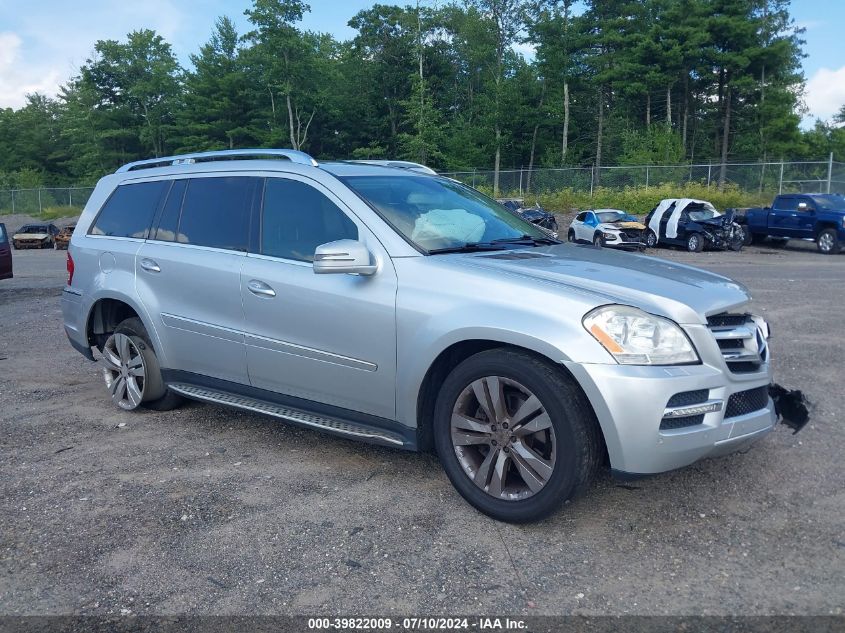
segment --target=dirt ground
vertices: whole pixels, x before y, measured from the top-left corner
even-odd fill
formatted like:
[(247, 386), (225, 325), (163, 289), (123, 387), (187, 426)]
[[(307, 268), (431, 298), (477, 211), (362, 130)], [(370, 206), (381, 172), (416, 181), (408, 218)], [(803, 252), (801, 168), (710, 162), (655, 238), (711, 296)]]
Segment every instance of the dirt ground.
[(780, 250), (753, 247), (738, 253), (657, 253), (734, 277), (752, 289), (758, 310), (773, 324), (772, 356), (778, 383), (805, 389), (814, 405), (811, 424), (796, 436), (782, 426), (745, 453), (699, 463), (686, 469), (624, 484), (603, 476), (588, 495), (541, 523), (519, 527), (498, 523), (476, 512), (453, 490), (434, 457), (364, 445), (289, 426), (270, 418), (197, 403), (166, 413), (117, 411), (110, 403), (97, 368), (70, 347), (62, 331), (59, 301), (66, 254), (52, 251), (14, 251), (16, 278), (0, 283), (0, 614), (484, 614), (841, 614), (845, 603), (845, 432), (842, 409), (842, 316), (845, 305), (845, 255), (827, 257), (816, 254), (811, 244), (798, 243)]

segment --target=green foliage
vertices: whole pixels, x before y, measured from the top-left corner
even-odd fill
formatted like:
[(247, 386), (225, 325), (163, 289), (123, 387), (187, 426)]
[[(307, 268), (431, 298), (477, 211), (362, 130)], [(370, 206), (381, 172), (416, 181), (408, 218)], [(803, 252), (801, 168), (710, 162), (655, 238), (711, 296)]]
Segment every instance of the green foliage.
[(622, 135), (622, 153), (618, 162), (623, 165), (652, 165), (656, 164), (673, 165), (682, 163), (684, 159), (684, 151), (681, 136), (668, 125), (653, 125), (641, 130), (625, 130)]
[[(95, 52), (54, 99), (32, 94), (19, 110), (0, 109), (0, 184), (90, 184), (125, 162), (174, 152), (259, 146), (300, 148), (320, 158), (410, 158), (447, 170), (490, 167), (569, 166), (719, 162), (723, 154), (728, 161), (834, 158), (845, 162), (845, 130), (823, 122), (804, 134), (799, 130), (802, 42), (784, 0), (459, 0), (403, 6), (378, 3), (350, 17), (355, 36), (347, 43), (301, 28), (302, 17), (311, 9), (303, 0), (253, 0), (246, 12), (250, 31), (241, 36), (230, 19), (219, 17), (208, 41), (191, 56), (191, 68), (182, 70), (169, 44), (153, 30), (134, 31), (121, 40), (101, 40), (93, 44)], [(516, 53), (523, 45), (535, 48), (534, 58)]]
[(53, 206), (44, 207), (42, 212), (38, 215), (36, 212), (35, 216), (43, 220), (53, 220), (61, 218), (79, 216), (82, 211), (82, 207), (74, 205), (55, 205)]

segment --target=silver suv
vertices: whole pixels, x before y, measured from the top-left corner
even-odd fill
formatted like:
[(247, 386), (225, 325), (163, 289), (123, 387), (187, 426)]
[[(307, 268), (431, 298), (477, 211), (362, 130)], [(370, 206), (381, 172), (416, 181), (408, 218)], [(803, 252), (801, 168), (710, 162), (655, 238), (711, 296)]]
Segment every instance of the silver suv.
[(658, 473), (742, 448), (772, 430), (777, 418), (767, 390), (771, 380), (765, 321), (748, 313), (749, 293), (731, 279), (660, 259), (560, 243), (481, 194), (450, 179), (409, 170), (350, 162), (318, 163), (305, 153), (283, 150), (239, 150), (158, 159), (128, 164), (99, 182), (78, 223), (68, 248), (68, 281), (62, 296), (65, 329), (72, 345), (91, 360), (98, 349), (109, 397), (120, 409), (172, 409), (185, 397), (259, 412), (330, 433), (409, 450), (435, 449), (453, 485), (475, 508), (504, 521), (532, 521), (543, 516), (586, 487), (605, 462), (620, 476)]

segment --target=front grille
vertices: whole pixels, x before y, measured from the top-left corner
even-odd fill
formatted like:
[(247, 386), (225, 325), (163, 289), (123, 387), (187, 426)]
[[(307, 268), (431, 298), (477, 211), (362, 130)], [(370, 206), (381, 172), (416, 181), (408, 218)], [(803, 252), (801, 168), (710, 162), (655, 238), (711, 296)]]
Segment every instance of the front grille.
[(758, 371), (766, 361), (768, 353), (767, 342), (757, 325), (749, 314), (738, 314), (722, 313), (708, 317), (708, 327), (716, 340), (727, 366), (732, 373), (748, 373)]
[(745, 324), (749, 319), (750, 315), (746, 314), (736, 314), (722, 313), (707, 318), (709, 327), (733, 327)]
[(704, 389), (699, 390), (683, 392), (676, 394), (669, 400), (666, 406), (669, 407), (677, 407), (694, 405), (703, 403), (707, 401), (710, 390)]
[(728, 400), (725, 412), (725, 418), (729, 418), (748, 414), (763, 409), (767, 406), (769, 397), (768, 391), (768, 387), (763, 386), (757, 388), (739, 392), (732, 394)]
[(620, 237), (625, 241), (640, 241), (642, 237), (642, 230), (628, 230), (626, 231), (620, 231)]
[(704, 414), (699, 414), (699, 415), (677, 418), (662, 419), (660, 426), (660, 430), (670, 430), (695, 426), (703, 423), (704, 419)]

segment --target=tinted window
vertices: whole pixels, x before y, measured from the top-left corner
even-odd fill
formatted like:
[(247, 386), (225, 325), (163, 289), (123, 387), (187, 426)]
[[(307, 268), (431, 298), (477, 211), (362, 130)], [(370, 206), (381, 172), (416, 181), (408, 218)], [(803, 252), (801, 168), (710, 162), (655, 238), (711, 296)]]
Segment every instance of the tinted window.
[(5, 226), (2, 224), (0, 224), (0, 242), (5, 242), (6, 240)]
[(177, 232), (185, 190), (186, 190), (188, 181), (184, 179), (173, 181), (164, 206), (162, 212), (154, 238), (158, 240), (169, 241), (185, 241), (176, 239)]
[(91, 235), (103, 235), (120, 237), (147, 238), (151, 221), (159, 203), (162, 194), (168, 182), (151, 182), (119, 185), (102, 208), (90, 231)]
[(586, 213), (584, 213), (582, 212), (576, 216), (576, 220), (580, 222), (584, 222), (586, 218)]
[(176, 241), (196, 245), (243, 251), (247, 250), (250, 212), (262, 179), (251, 177), (191, 178), (186, 190), (176, 237)]
[(798, 201), (796, 198), (788, 197), (782, 197), (777, 199), (776, 206), (775, 208), (782, 210), (796, 210), (797, 208)]
[(313, 261), (316, 246), (341, 239), (358, 239), (357, 227), (332, 201), (313, 187), (299, 181), (280, 179), (267, 179), (263, 209), (261, 248), (262, 254), (303, 261)]
[[(815, 210), (815, 205), (812, 199), (808, 198), (795, 199), (797, 203), (796, 207), (799, 211), (806, 211)], [(806, 205), (802, 208), (799, 208), (797, 205), (802, 205), (800, 204)]]

